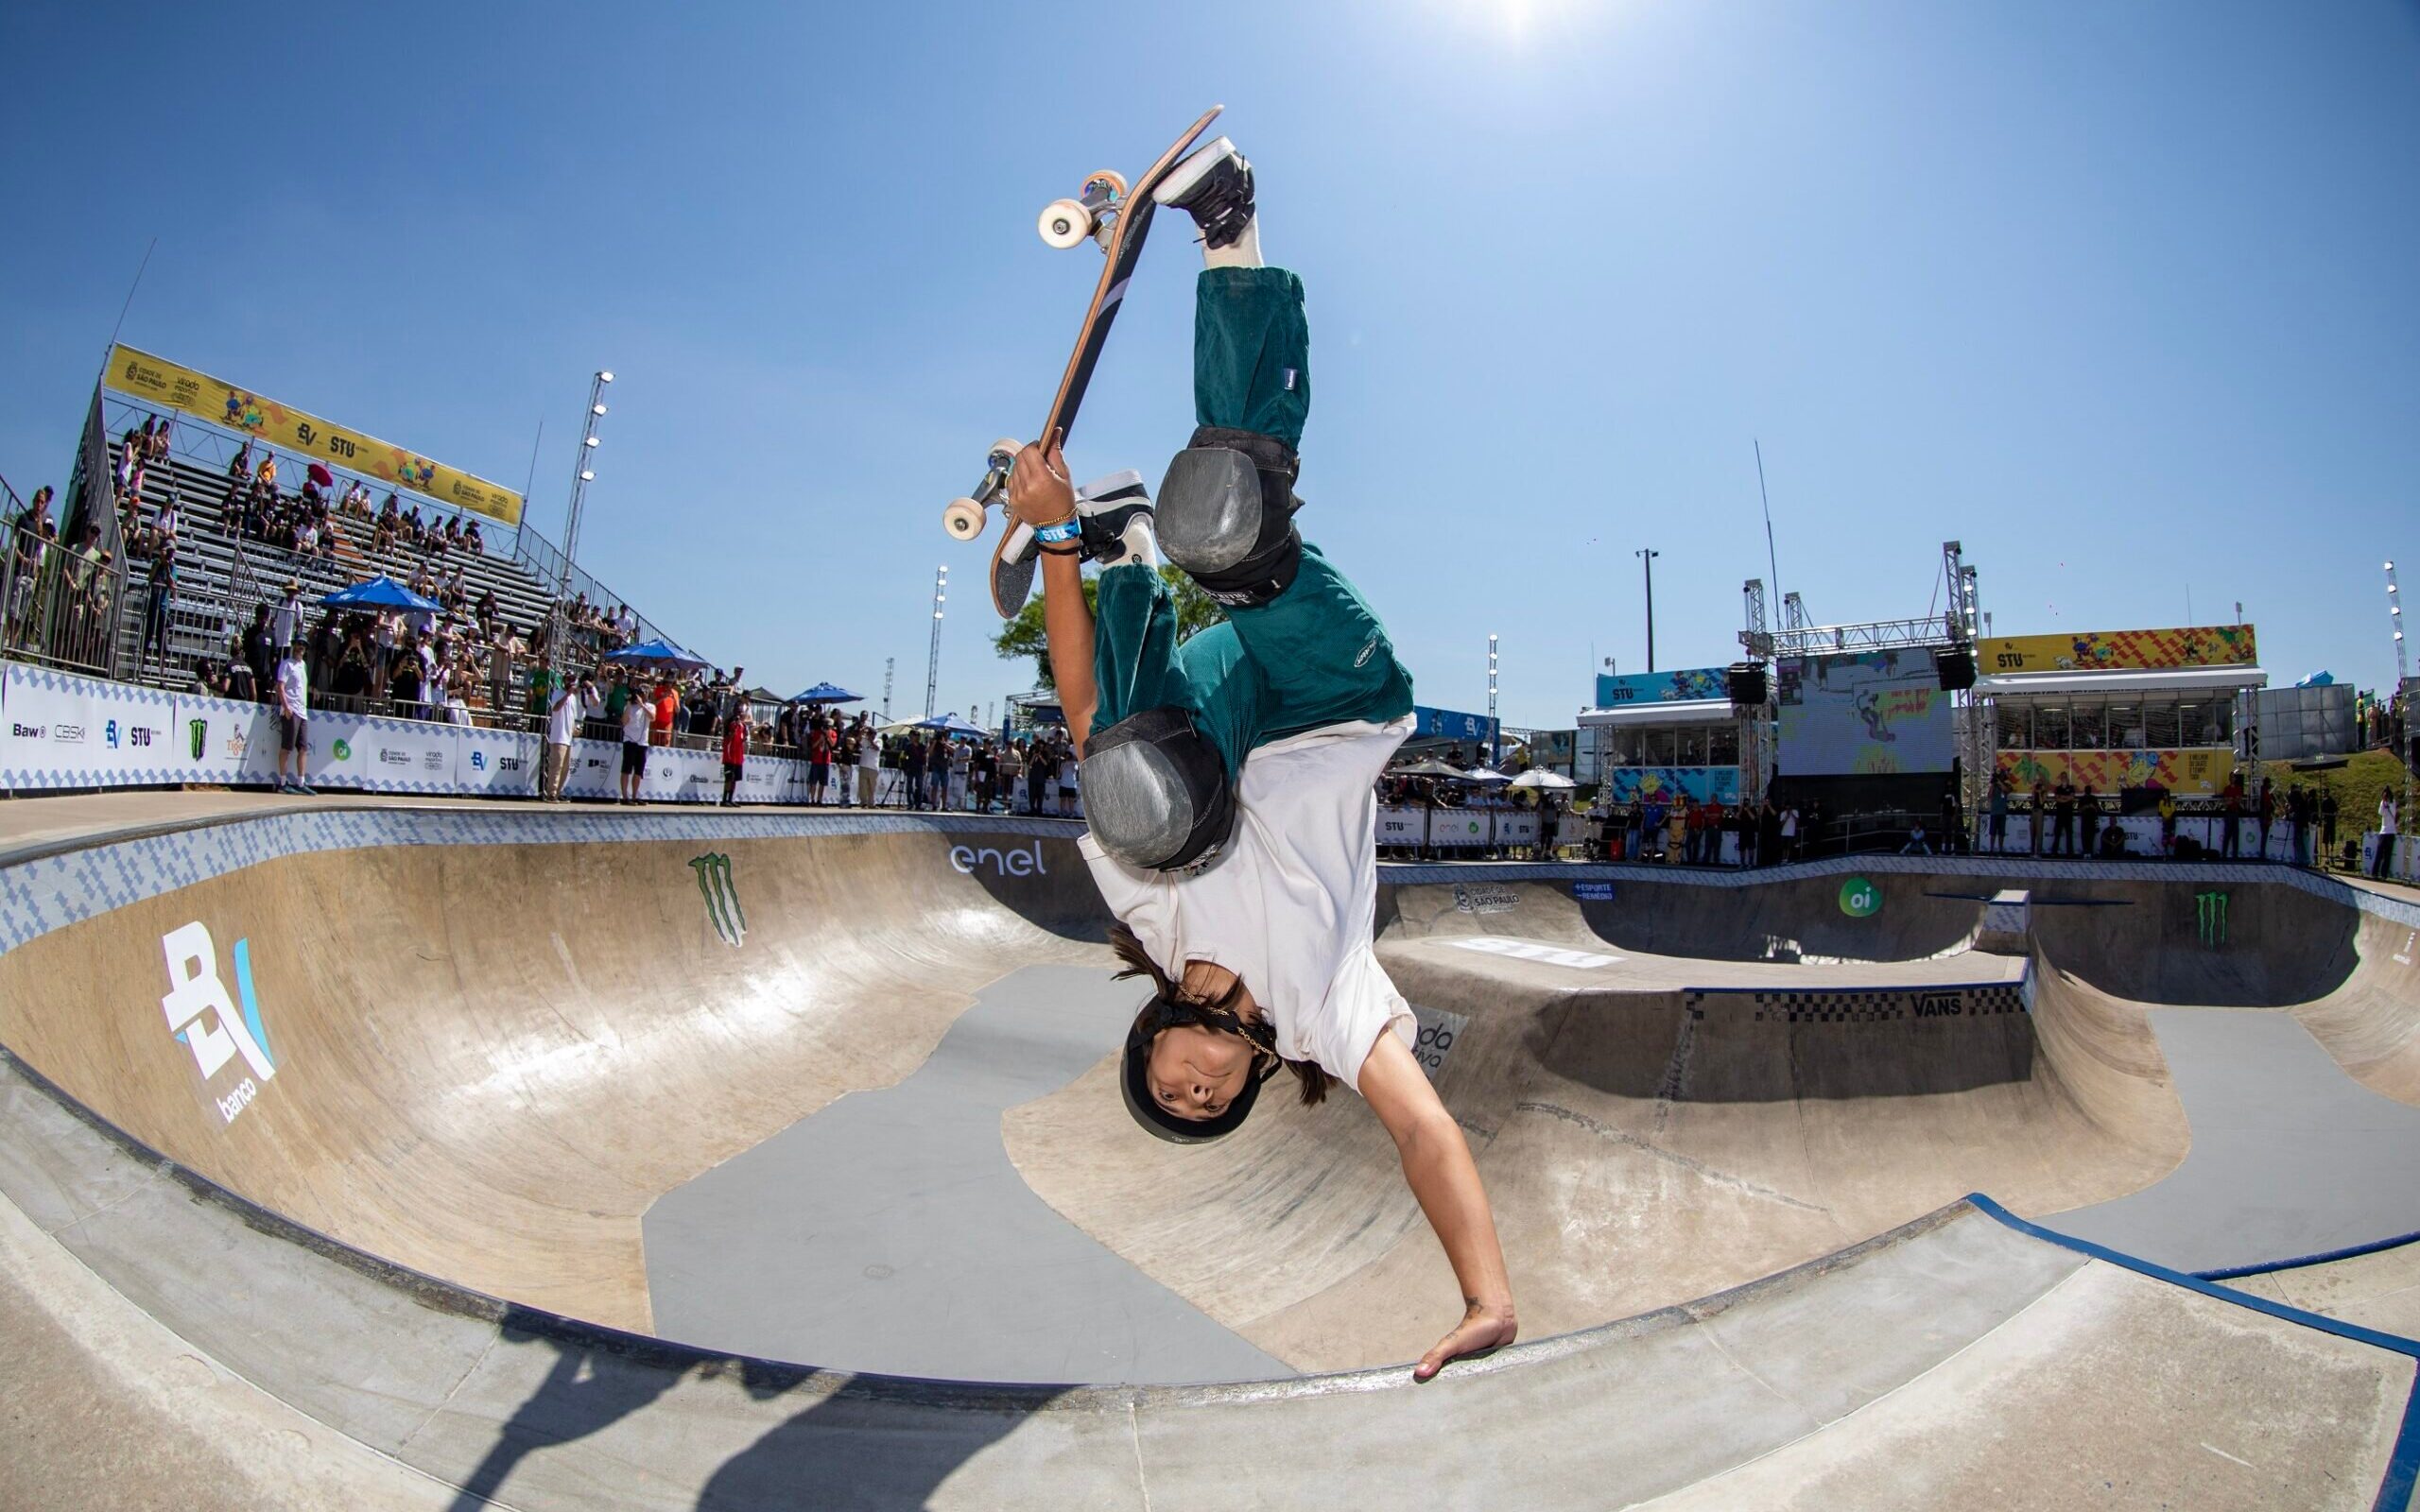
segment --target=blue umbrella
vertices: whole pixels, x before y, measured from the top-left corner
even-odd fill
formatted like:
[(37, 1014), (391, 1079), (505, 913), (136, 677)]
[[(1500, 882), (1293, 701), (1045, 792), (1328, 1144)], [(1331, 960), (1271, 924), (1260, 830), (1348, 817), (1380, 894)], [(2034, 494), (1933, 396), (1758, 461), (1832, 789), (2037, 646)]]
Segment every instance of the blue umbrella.
[(915, 728), (941, 730), (951, 736), (983, 737), (987, 732), (980, 727), (962, 719), (953, 711), (935, 717), (918, 722)]
[(382, 576), (348, 587), (324, 596), (320, 602), (325, 607), (391, 609), (428, 612), (437, 612), (441, 606)]
[(703, 670), (711, 664), (682, 650), (658, 637), (606, 655), (604, 660), (614, 662), (666, 666), (683, 671)]
[(806, 704), (836, 704), (863, 701), (863, 696), (823, 680), (795, 696), (789, 702)]

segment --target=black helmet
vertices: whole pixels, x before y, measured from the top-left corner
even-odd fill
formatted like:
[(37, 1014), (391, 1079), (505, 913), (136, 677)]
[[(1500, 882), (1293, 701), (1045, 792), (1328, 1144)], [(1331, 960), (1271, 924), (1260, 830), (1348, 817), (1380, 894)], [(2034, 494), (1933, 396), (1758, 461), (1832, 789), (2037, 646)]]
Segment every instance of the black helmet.
[[(1139, 1125), (1160, 1139), (1176, 1143), (1204, 1143), (1219, 1140), (1241, 1126), (1254, 1106), (1260, 1087), (1283, 1063), (1273, 1050), (1273, 1040), (1264, 1025), (1244, 1022), (1233, 1013), (1155, 996), (1129, 1034), (1122, 1054), (1119, 1085), (1128, 1110)], [(1150, 1048), (1160, 1031), (1186, 1023), (1240, 1034), (1254, 1047), (1255, 1058), (1243, 1088), (1225, 1109), (1214, 1117), (1198, 1120), (1182, 1117), (1157, 1101), (1147, 1083)]]

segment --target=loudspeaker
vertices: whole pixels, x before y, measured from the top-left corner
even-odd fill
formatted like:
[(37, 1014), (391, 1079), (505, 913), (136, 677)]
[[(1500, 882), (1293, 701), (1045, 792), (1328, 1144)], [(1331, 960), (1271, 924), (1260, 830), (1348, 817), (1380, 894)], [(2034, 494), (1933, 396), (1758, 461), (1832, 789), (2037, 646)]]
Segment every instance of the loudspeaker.
[(1958, 647), (1934, 653), (1939, 687), (1945, 691), (1963, 691), (1973, 688), (1977, 676), (1975, 658), (1971, 648)]
[(1726, 693), (1731, 702), (1737, 707), (1761, 707), (1767, 700), (1767, 674), (1765, 666), (1760, 662), (1751, 662), (1732, 664), (1726, 671)]

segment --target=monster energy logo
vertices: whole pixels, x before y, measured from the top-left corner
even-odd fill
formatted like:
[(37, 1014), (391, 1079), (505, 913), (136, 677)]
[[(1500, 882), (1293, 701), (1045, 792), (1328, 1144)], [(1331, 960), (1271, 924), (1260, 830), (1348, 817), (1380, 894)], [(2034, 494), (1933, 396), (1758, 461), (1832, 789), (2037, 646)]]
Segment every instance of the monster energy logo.
[(742, 943), (746, 930), (745, 916), (733, 880), (731, 859), (725, 854), (716, 852), (694, 858), (689, 863), (696, 874), (709, 918), (718, 936), (726, 944), (736, 947)]
[(2221, 891), (2208, 891), (2196, 894), (2198, 939), (2206, 947), (2217, 948), (2226, 944), (2228, 929), (2228, 894)]

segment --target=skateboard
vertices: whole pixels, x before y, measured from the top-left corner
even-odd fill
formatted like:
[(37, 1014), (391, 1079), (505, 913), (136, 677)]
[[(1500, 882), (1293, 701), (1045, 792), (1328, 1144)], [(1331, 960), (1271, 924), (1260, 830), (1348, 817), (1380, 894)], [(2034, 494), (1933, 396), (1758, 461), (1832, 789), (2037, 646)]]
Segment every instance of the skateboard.
[[(1039, 436), (1070, 432), (1146, 242), (1156, 205), (1152, 192), (1224, 109), (1215, 105), (1189, 127), (1148, 169), (1132, 181), (1107, 169), (1087, 176), (1075, 198), (1057, 199), (1042, 211), (1037, 229), (1047, 245), (1065, 250), (1091, 239), (1101, 249), (1106, 261), (1079, 331), (1077, 342)], [(991, 447), (983, 478), (972, 494), (956, 500), (944, 509), (943, 527), (953, 539), (971, 541), (982, 533), (988, 509), (997, 506), (1005, 515), (1007, 488), (1020, 442), (1005, 438)], [(1015, 616), (1029, 595), (1036, 561), (1031, 529), (1018, 524), (1006, 530), (992, 558), (991, 588), (994, 608), (1004, 619)]]

